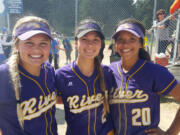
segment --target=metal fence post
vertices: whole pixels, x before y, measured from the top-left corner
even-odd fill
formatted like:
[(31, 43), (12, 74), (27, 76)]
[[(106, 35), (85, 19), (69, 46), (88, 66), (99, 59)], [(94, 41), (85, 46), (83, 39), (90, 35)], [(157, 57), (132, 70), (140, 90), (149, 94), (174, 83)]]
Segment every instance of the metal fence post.
[(177, 55), (178, 43), (179, 31), (180, 17), (180, 12), (178, 12), (178, 16), (176, 28), (176, 35), (175, 42), (174, 51), (173, 60), (173, 64), (175, 64), (175, 62)]

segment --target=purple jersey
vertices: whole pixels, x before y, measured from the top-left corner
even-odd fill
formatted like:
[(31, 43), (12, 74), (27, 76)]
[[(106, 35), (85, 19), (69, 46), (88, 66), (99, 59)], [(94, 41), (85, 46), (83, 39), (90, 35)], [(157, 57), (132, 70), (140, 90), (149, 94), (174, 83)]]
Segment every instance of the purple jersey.
[(159, 65), (148, 62), (144, 60), (139, 60), (132, 68), (128, 73), (124, 73), (121, 67), (121, 61), (119, 62), (112, 63), (110, 66), (114, 73), (114, 74), (118, 88), (111, 91), (110, 94), (110, 106), (112, 117), (115, 127), (115, 135), (145, 135), (144, 130), (146, 129), (159, 127), (158, 126), (160, 118), (160, 94), (167, 95), (177, 84), (177, 82), (172, 74), (166, 68)]
[[(106, 119), (102, 116), (103, 106), (103, 99), (104, 95), (101, 89), (100, 88), (100, 82), (97, 75), (97, 70), (95, 70), (93, 74), (89, 77), (83, 75), (80, 71), (77, 65), (76, 65), (74, 61), (73, 63), (62, 68), (57, 70), (56, 73), (56, 80), (58, 91), (59, 89), (60, 96), (62, 96), (65, 109), (65, 117), (67, 124), (67, 128), (66, 135), (80, 135), (78, 134), (87, 135), (107, 135), (107, 134), (111, 129), (112, 131), (112, 120), (111, 122), (109, 115)], [(106, 89), (109, 90), (111, 89), (113, 80), (112, 77), (113, 75), (110, 69), (106, 66), (102, 66), (103, 68), (105, 81), (106, 85)]]
[(24, 133), (20, 127), (17, 116), (16, 107), (16, 102), (15, 93), (13, 89), (12, 83), (10, 81), (9, 72), (9, 68), (7, 64), (0, 65), (0, 121), (0, 129), (2, 129), (3, 135), (57, 135), (57, 126), (55, 118), (55, 105), (56, 101), (55, 82), (55, 74), (53, 68), (47, 63), (41, 65), (41, 72), (39, 77), (31, 75), (20, 66), (19, 65), (19, 69), (21, 84), (21, 91), (20, 95), (21, 106), (23, 111), (24, 117)]

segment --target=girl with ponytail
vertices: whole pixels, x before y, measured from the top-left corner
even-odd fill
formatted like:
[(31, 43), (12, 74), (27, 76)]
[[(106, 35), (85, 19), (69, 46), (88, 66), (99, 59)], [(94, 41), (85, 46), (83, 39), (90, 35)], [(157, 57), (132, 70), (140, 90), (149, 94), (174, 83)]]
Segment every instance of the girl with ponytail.
[(118, 52), (121, 57), (121, 60), (113, 63), (110, 66), (113, 71), (117, 85), (118, 87), (111, 92), (110, 97), (110, 111), (115, 128), (115, 135), (143, 135), (158, 134), (164, 135), (177, 134), (180, 130), (180, 108), (178, 111), (174, 121), (171, 127), (166, 131), (161, 130), (158, 126), (160, 118), (160, 95), (170, 95), (179, 101), (180, 101), (180, 86), (174, 76), (169, 72), (167, 68), (158, 65), (151, 62), (149, 54), (145, 51), (144, 46), (145, 29), (143, 24), (137, 20), (133, 19), (126, 19), (121, 21), (115, 31), (112, 37), (115, 42), (115, 46)]
[(66, 66), (56, 71), (57, 88), (62, 99), (64, 104), (65, 110), (65, 117), (67, 124), (67, 128), (66, 135), (113, 135), (113, 128), (109, 114), (108, 94), (113, 85), (113, 76), (111, 71), (108, 67), (101, 64), (100, 51), (103, 46), (104, 40), (104, 36), (100, 27), (97, 22), (91, 19), (86, 19), (81, 21), (75, 32), (75, 46), (78, 51), (78, 55), (77, 60)]
[(15, 25), (13, 31), (14, 44), (12, 48), (12, 51), (7, 63), (0, 65), (0, 128), (3, 135), (57, 135), (57, 126), (55, 118), (55, 105), (56, 101), (55, 82), (55, 74), (53, 69), (50, 64), (46, 63), (49, 55), (50, 43), (52, 39), (49, 25), (46, 20), (35, 16), (27, 16), (18, 20)]

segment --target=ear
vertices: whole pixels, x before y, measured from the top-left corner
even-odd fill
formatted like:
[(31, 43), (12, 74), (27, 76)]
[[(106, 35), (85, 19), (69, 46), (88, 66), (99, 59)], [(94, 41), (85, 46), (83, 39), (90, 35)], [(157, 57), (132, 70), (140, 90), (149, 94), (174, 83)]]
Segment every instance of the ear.
[(15, 45), (15, 48), (18, 52), (19, 50), (19, 46), (17, 45)]
[(117, 45), (116, 43), (115, 43), (113, 48), (114, 52), (118, 52)]
[(78, 49), (78, 40), (75, 40), (75, 49)]
[(140, 48), (144, 48), (144, 44), (143, 46), (141, 43)]

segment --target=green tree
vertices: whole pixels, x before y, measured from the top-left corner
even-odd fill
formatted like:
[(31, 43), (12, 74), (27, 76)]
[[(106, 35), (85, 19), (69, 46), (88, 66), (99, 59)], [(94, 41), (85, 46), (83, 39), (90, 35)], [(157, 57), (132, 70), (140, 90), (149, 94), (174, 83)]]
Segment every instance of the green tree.
[(52, 28), (53, 26), (54, 31), (56, 31), (60, 33), (62, 33), (69, 36), (73, 36), (74, 30), (75, 20), (74, 22), (75, 14), (75, 1), (73, 0), (48, 0), (51, 1), (50, 9), (49, 20), (51, 24)]
[(134, 12), (133, 3), (133, 1), (131, 0), (93, 0), (81, 0), (79, 8), (80, 20), (90, 17), (101, 23), (104, 27), (104, 31), (106, 36), (109, 37), (112, 35), (114, 27), (117, 23), (118, 21), (128, 17), (131, 17)]
[[(135, 5), (135, 18), (137, 18), (137, 19), (142, 21), (146, 26), (146, 28), (150, 28), (152, 25), (153, 21), (153, 17), (154, 1), (156, 0), (137, 0), (136, 4)], [(156, 12), (159, 8), (160, 10), (161, 8), (166, 10), (167, 14), (169, 13), (169, 9), (173, 2), (173, 0), (157, 0), (157, 7)]]
[(22, 14), (27, 15), (35, 15), (43, 18), (48, 19), (50, 10), (50, 2), (47, 0), (37, 0), (34, 2), (30, 0), (23, 0), (23, 7), (24, 13)]

